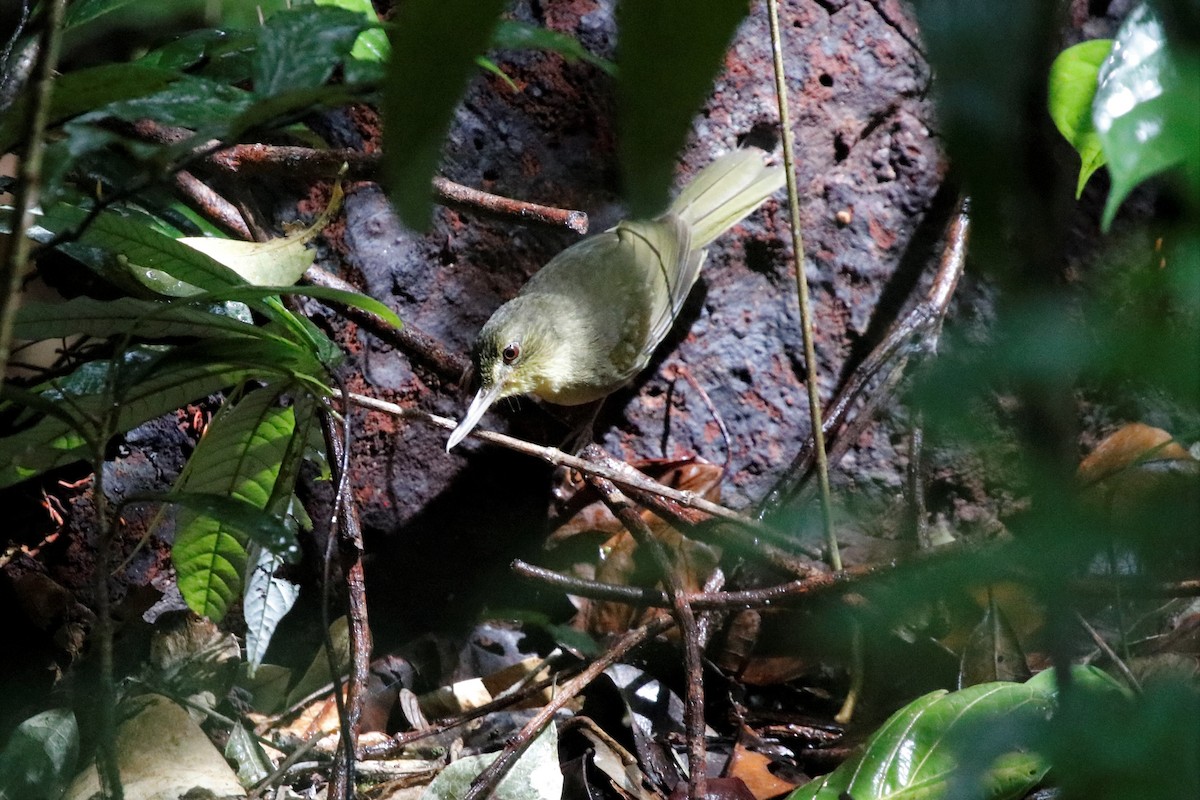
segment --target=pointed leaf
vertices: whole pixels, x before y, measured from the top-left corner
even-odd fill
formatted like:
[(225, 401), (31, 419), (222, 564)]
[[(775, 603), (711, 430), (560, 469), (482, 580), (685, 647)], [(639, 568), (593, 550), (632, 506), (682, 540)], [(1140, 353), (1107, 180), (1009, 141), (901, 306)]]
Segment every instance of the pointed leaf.
[(79, 750), (79, 730), (74, 713), (67, 709), (52, 709), (25, 720), (13, 731), (0, 755), (0, 800), (57, 800), (74, 773)]
[(206, 337), (230, 334), (244, 336), (268, 336), (262, 328), (243, 322), (218, 308), (206, 308), (180, 303), (168, 303), (128, 298), (105, 301), (79, 296), (70, 300), (50, 303), (27, 303), (19, 309), (14, 327), (14, 338), (33, 340), (63, 337), (79, 334), (101, 337), (135, 335), (140, 338), (157, 338), (191, 336)]
[(1101, 224), (1107, 230), (1123, 200), (1140, 182), (1174, 167), (1183, 166), (1193, 184), (1192, 191), (1200, 194), (1200, 98), (1200, 59), (1170, 45), (1161, 21), (1149, 3), (1141, 3), (1132, 10), (1118, 31), (1110, 56), (1101, 69), (1092, 115), (1112, 177), (1112, 186)]
[[(79, 237), (78, 244), (116, 254), (131, 275), (152, 289), (177, 296), (181, 296), (243, 285), (244, 281), (234, 272), (210, 257), (191, 248), (137, 220), (112, 211), (105, 211), (96, 216)], [(77, 229), (88, 219), (85, 209), (60, 204), (41, 217), (39, 223), (46, 233), (59, 234)], [(165, 273), (178, 281), (172, 289), (153, 273)], [(44, 235), (31, 230), (33, 238), (42, 239)]]
[(616, 76), (616, 66), (611, 61), (594, 55), (572, 36), (518, 20), (500, 20), (492, 36), (491, 47), (498, 49), (520, 50), (525, 49), (539, 49), (558, 53), (569, 61), (582, 60), (599, 68), (611, 76)]
[[(42, 393), (44, 398), (65, 408), (79, 421), (73, 426), (60, 417), (46, 416), (28, 428), (0, 440), (0, 487), (13, 484), (49, 470), (89, 457), (87, 443), (75, 427), (112, 409), (115, 403), (104, 395), (110, 362), (93, 362), (79, 368), (76, 382), (66, 381), (67, 388), (50, 389)], [(262, 372), (261, 368), (236, 367), (227, 363), (199, 360), (162, 358), (165, 351), (139, 347), (127, 354), (123, 370), (140, 370), (141, 380), (125, 391), (116, 407), (115, 431), (124, 431)]]
[[(278, 406), (279, 390), (267, 388), (252, 392), (233, 405), (226, 405), (209, 426), (179, 479), (175, 491), (184, 495), (217, 496), (239, 501), (261, 520), (273, 520), (271, 528), (277, 535), (272, 539), (258, 542), (270, 552), (279, 553), (294, 546), (294, 538), (282, 520), (266, 510), (273, 494), (280, 469), (292, 443), (295, 421), (292, 409)], [(185, 507), (177, 516), (176, 535), (172, 553), (181, 593), (192, 610), (217, 620), (223, 617), (233, 599), (240, 593), (247, 558), (246, 543), (254, 531), (227, 514)]]
[(1081, 167), (1077, 185), (1076, 198), (1080, 196), (1088, 179), (1105, 161), (1100, 139), (1092, 121), (1092, 104), (1095, 96), (1100, 68), (1112, 50), (1112, 40), (1100, 39), (1082, 42), (1062, 52), (1052, 64), (1049, 77), (1048, 104), (1050, 115), (1058, 130), (1080, 155)]
[(299, 596), (299, 585), (275, 575), (276, 570), (285, 562), (282, 558), (262, 549), (257, 549), (255, 563), (248, 577), (243, 599), (243, 612), (246, 622), (246, 661), (248, 674), (252, 679), (260, 665), (279, 622), (291, 610)]
[(331, 75), (336, 66), (348, 55), (355, 41), (368, 22), (362, 15), (342, 8), (322, 6), (307, 6), (285, 10), (271, 15), (262, 28), (252, 62), (254, 90), (261, 96), (274, 95), (289, 90), (314, 88), (323, 84)]
[[(107, 64), (67, 73), (56, 80), (48, 114), (49, 125), (57, 125), (70, 118), (117, 101), (145, 95), (159, 90), (180, 79), (180, 74), (171, 70), (136, 64)], [(9, 152), (23, 134), (29, 107), (27, 93), (17, 100), (0, 118), (0, 152)]]
[(793, 792), (787, 800), (837, 800), (851, 795), (856, 800), (932, 800), (955, 795), (946, 792), (959, 778), (965, 753), (983, 761), (978, 766), (978, 796), (996, 800), (1022, 797), (1049, 769), (1044, 760), (1013, 742), (1033, 743), (1049, 715), (1054, 699), (1054, 686), (1043, 681), (1025, 683), (987, 683), (950, 693), (939, 691), (924, 695), (897, 712), (869, 739), (863, 752), (845, 763), (821, 781), (815, 781)]

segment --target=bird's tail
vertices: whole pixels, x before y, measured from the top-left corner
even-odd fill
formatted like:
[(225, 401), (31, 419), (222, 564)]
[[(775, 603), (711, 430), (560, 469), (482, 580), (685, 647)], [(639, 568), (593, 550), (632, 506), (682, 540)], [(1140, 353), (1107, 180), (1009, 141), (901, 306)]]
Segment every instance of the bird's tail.
[(785, 183), (785, 172), (780, 166), (770, 166), (765, 163), (766, 153), (755, 146), (733, 151), (719, 158), (699, 172), (674, 201), (668, 212), (677, 216), (691, 228), (691, 247), (695, 249), (703, 248), (753, 211)]

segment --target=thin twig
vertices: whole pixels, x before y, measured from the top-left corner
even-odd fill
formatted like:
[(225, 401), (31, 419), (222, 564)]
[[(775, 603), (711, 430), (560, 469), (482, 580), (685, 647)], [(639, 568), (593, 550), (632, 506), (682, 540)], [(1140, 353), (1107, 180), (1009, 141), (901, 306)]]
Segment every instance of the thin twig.
[(552, 720), (553, 716), (607, 669), (626, 655), (629, 651), (671, 627), (672, 620), (661, 619), (627, 632), (600, 657), (594, 661), (576, 677), (563, 684), (553, 700), (541, 708), (537, 713), (506, 745), (503, 751), (472, 783), (462, 800), (480, 800), (491, 795), (498, 783), (546, 725)]
[(1142, 689), (1141, 684), (1125, 662), (1113, 649), (1104, 638), (1077, 610), (1075, 614), (1078, 621), (1102, 653), (1109, 659), (1135, 692), (1141, 693)]
[(808, 292), (797, 183), (795, 171), (794, 136), (791, 127), (779, 21), (778, 0), (768, 0), (767, 6), (772, 40), (773, 63), (788, 193), (790, 221), (804, 352), (811, 427), (820, 489), (820, 502), (823, 526), (830, 565), (836, 572), (842, 569), (841, 557), (833, 526), (831, 493), (816, 361), (812, 312)]
[[(382, 161), (381, 154), (347, 149), (320, 150), (298, 146), (259, 144), (238, 144), (222, 148), (206, 157), (206, 163), (225, 172), (243, 176), (269, 174), (287, 177), (335, 177), (345, 166), (347, 178), (351, 180), (372, 180), (378, 177)], [(558, 227), (565, 227), (579, 234), (587, 233), (589, 224), (587, 213), (578, 210), (558, 208), (504, 197), (462, 185), (442, 177), (435, 177), (432, 184), (435, 195), (445, 204), (471, 209), (508, 219), (517, 219)], [(176, 143), (185, 139), (188, 133), (144, 120), (137, 123), (132, 129), (141, 137), (166, 143)]]
[[(738, 525), (760, 535), (776, 535), (766, 525), (747, 518), (725, 507), (707, 500), (695, 493), (666, 486), (629, 467), (628, 471), (616, 470), (547, 446), (538, 445), (503, 434), (482, 429), (476, 429), (468, 435), (474, 438), (535, 457), (555, 466), (565, 467), (605, 478), (627, 489), (647, 491), (669, 499), (683, 506)], [(404, 408), (393, 403), (351, 392), (348, 396), (356, 405), (385, 413), (398, 418), (415, 420), (452, 431), (457, 425), (457, 421), (418, 409)]]
[[(453, 382), (460, 381), (470, 363), (459, 354), (448, 351), (442, 343), (410, 324), (398, 329), (375, 315), (357, 308), (347, 306), (340, 311), (343, 315), (370, 330), (372, 334), (402, 350), (407, 354), (414, 355), (444, 379)], [(311, 266), (304, 274), (304, 281), (313, 285), (347, 291), (358, 292), (357, 287), (325, 270)]]
[(415, 742), (441, 734), (479, 718), (504, 709), (540, 695), (547, 689), (556, 689), (564, 679), (578, 673), (580, 668), (571, 667), (541, 680), (526, 685), (514, 692), (505, 694), (479, 706), (467, 710), (452, 718), (440, 721), (422, 729), (395, 734), (388, 742), (362, 748), (359, 755), (363, 759), (386, 759), (398, 754), (406, 746)]
[(11, 231), (0, 262), (0, 330), (0, 384), (4, 379), (5, 367), (11, 354), (12, 334), (20, 291), (32, 245), (25, 232), (32, 224), (32, 213), (39, 201), (42, 164), (45, 145), (45, 132), (48, 124), (56, 70), (60, 53), (66, 0), (55, 0), (44, 7), (46, 16), (39, 46), (40, 58), (37, 64), (31, 108), (25, 131), (26, 147), (20, 160), (11, 215)]
[[(363, 565), (364, 547), (360, 522), (349, 484), (350, 431), (347, 413), (342, 413), (342, 425), (338, 424), (330, 410), (321, 413), (322, 429), (333, 469), (333, 480), (336, 490), (330, 524), (329, 543), (338, 542), (347, 590), (350, 656), (350, 673), (344, 707), (338, 703), (341, 726), (339, 753), (332, 771), (329, 798), (353, 798), (359, 723), (365, 698), (372, 638), (368, 621)], [(340, 701), (340, 689), (335, 688), (334, 698)], [(334, 649), (327, 643), (327, 650), (332, 658)], [(326, 591), (328, 591), (328, 562), (326, 568)]]
[(190, 201), (192, 207), (236, 237), (247, 241), (255, 239), (244, 218), (235, 206), (202, 181), (186, 170), (181, 170), (174, 175), (175, 186), (186, 201)]
[[(843, 573), (818, 573), (811, 577), (759, 589), (731, 591), (686, 593), (686, 599), (694, 610), (734, 610), (799, 607), (814, 596), (852, 586), (859, 578), (858, 574)], [(655, 589), (603, 583), (566, 575), (516, 559), (509, 567), (518, 575), (579, 596), (640, 606), (668, 608), (672, 604), (665, 592)]]
[[(644, 548), (650, 552), (660, 571), (680, 634), (683, 649), (686, 681), (685, 704), (685, 730), (688, 752), (688, 797), (694, 800), (702, 800), (707, 796), (706, 753), (704, 707), (703, 672), (697, 624), (680, 571), (678, 560), (672, 558), (641, 516), (641, 512), (623, 495), (610, 480), (589, 475), (588, 480), (599, 493), (607, 506), (634, 538), (640, 548)], [(585, 452), (598, 447), (593, 444), (585, 448)]]
[[(829, 452), (831, 462), (836, 463), (858, 439), (873, 418), (875, 410), (888, 398), (901, 379), (910, 356), (928, 356), (936, 353), (941, 327), (959, 279), (964, 272), (970, 226), (968, 201), (964, 198), (960, 203), (947, 229), (946, 240), (932, 284), (925, 298), (889, 329), (883, 339), (856, 370), (826, 409), (823, 430), (832, 440)], [(797, 500), (804, 489), (816, 463), (810, 440), (759, 505), (758, 518), (763, 518)], [(880, 389), (862, 399), (881, 374)], [(850, 411), (856, 408), (857, 414), (851, 419)]]

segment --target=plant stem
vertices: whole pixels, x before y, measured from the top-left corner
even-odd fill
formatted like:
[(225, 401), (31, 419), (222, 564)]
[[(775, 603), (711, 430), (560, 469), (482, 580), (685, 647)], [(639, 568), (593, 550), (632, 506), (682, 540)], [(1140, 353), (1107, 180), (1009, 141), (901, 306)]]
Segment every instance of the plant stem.
[(793, 132), (791, 128), (778, 13), (778, 0), (768, 0), (767, 4), (772, 43), (773, 60), (789, 206), (790, 224), (795, 262), (795, 269), (804, 352), (811, 427), (814, 444), (823, 524), (830, 566), (836, 571), (842, 570), (842, 561), (832, 522), (831, 493), (828, 471), (828, 460), (825, 446), (816, 362), (812, 316), (804, 264), (804, 254), (795, 166)]

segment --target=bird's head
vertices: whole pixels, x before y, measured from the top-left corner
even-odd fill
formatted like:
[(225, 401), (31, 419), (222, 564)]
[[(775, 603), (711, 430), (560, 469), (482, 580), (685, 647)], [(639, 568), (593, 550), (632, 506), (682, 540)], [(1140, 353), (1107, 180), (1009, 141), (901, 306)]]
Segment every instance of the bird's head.
[(472, 384), (478, 389), (465, 415), (448, 439), (447, 452), (459, 443), (478, 423), (488, 408), (498, 400), (508, 397), (538, 393), (555, 382), (554, 372), (562, 354), (563, 342), (555, 333), (553, 314), (537, 302), (538, 298), (518, 296), (499, 308), (487, 322), (476, 339), (472, 353)]

